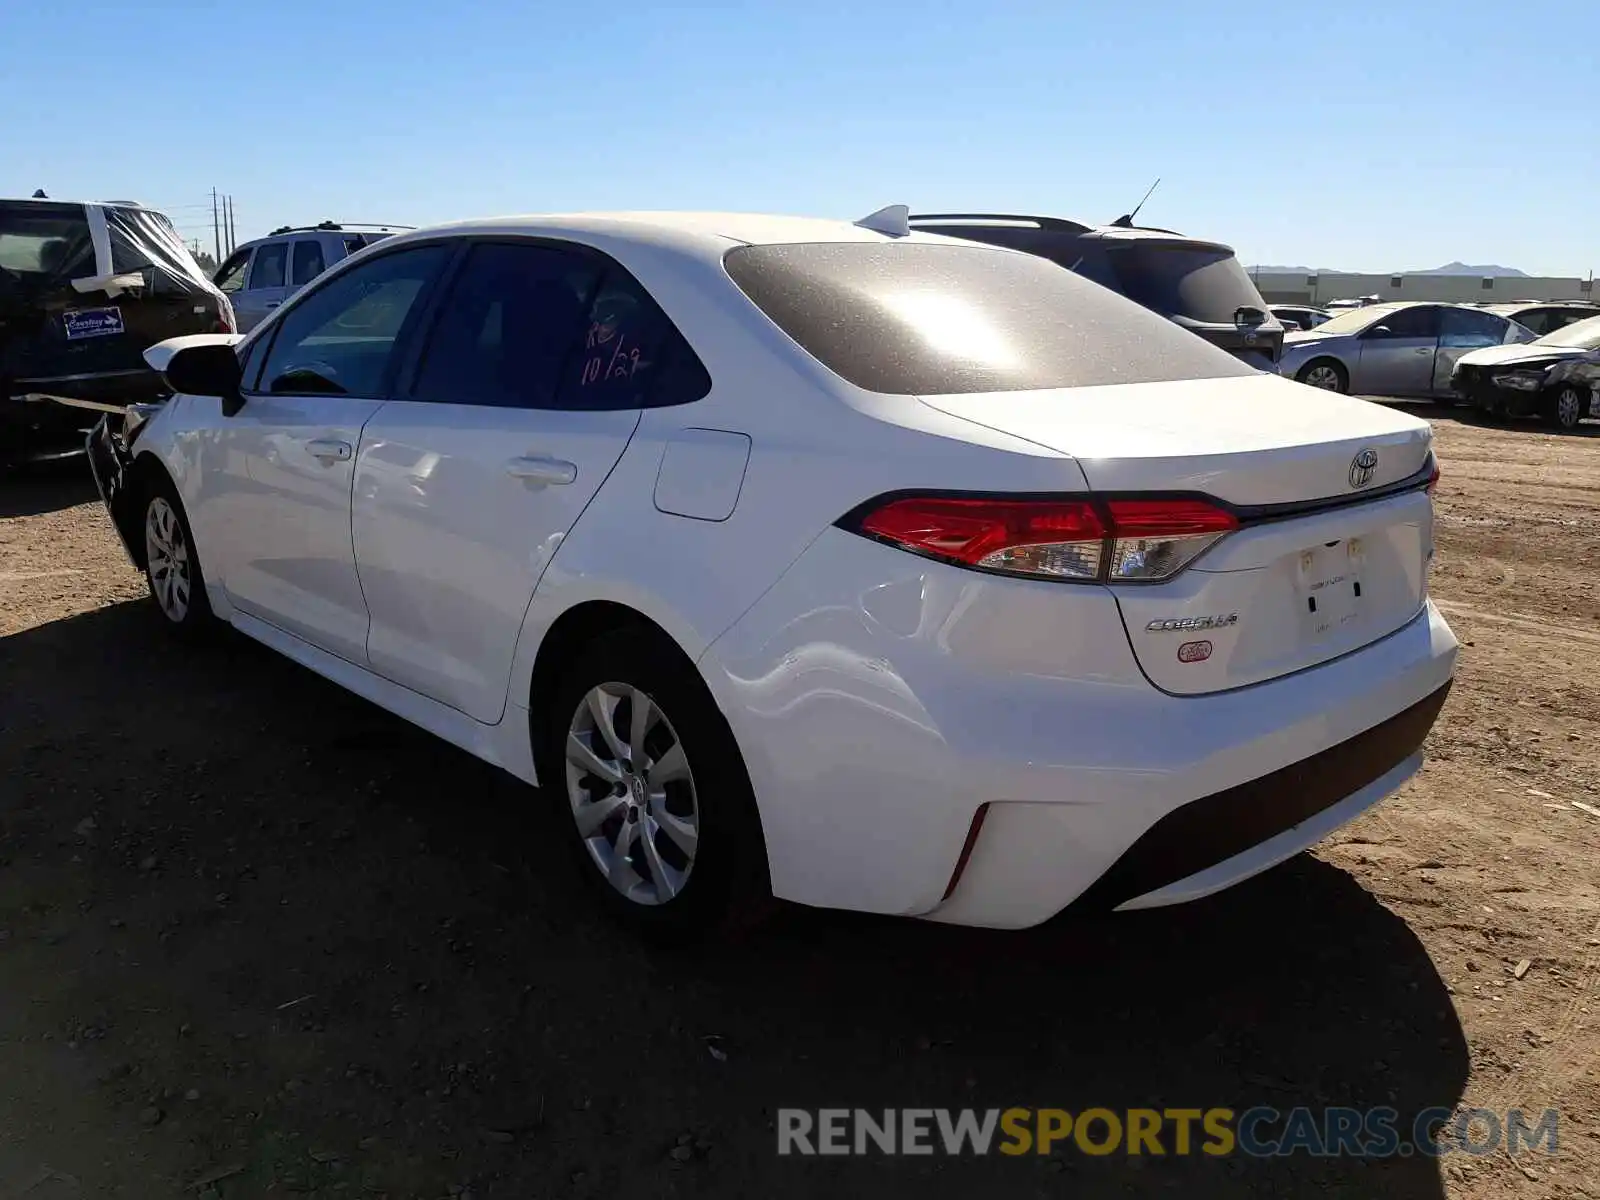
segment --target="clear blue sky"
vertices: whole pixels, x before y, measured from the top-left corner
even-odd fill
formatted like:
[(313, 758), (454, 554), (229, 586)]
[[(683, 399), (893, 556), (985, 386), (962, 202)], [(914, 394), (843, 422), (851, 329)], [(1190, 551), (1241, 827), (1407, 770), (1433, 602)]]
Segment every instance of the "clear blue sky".
[(1600, 270), (1600, 0), (1341, 0), (977, 3), (809, 0), (776, 5), (478, 0), (275, 0), (274, 4), (2, 0), (0, 18), (6, 98), (0, 121), (0, 194), (136, 198), (164, 208), (209, 246), (209, 210), (200, 208), (213, 186), (235, 194), (241, 241), (279, 223), (339, 219), (415, 223), (499, 213), (608, 208), (724, 208), (856, 217), (882, 205), (1034, 211), (1108, 220), (1127, 209), (1158, 174), (1164, 180), (1140, 219), (1235, 243), (1245, 261), (1375, 270), (1433, 267), (1451, 259), (1508, 264), (1539, 275)]

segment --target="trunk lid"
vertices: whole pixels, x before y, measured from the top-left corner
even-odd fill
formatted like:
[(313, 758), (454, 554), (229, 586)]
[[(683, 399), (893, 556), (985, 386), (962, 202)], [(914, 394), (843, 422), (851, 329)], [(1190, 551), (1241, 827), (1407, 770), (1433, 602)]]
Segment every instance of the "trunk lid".
[[(1394, 409), (1262, 375), (1024, 392), (920, 397), (930, 407), (1075, 457), (1095, 492), (1192, 491), (1242, 506), (1272, 505), (1339, 497), (1379, 488), (1412, 475), (1422, 467), (1432, 442), (1428, 423)], [(1351, 485), (1353, 457), (1369, 447), (1378, 453), (1377, 467), (1359, 489)]]
[(924, 404), (1073, 456), (1095, 493), (1199, 493), (1224, 501), (1244, 522), (1169, 582), (1113, 585), (1132, 650), (1152, 683), (1175, 694), (1202, 694), (1260, 682), (1342, 656), (1389, 634), (1414, 618), (1426, 600), (1426, 570), (1432, 550), (1432, 501), (1421, 489), (1382, 496), (1383, 489), (1417, 475), (1428, 463), (1432, 432), (1426, 423), (1397, 410), (1263, 376), (993, 395), (922, 397)]

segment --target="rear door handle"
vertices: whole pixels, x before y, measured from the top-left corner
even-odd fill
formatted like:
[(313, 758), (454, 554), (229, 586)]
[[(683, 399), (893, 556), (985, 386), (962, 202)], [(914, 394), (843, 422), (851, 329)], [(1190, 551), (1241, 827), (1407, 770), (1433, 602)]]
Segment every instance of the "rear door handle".
[(349, 442), (331, 439), (320, 439), (307, 442), (307, 450), (314, 457), (326, 463), (337, 461), (347, 461), (352, 457), (353, 449)]
[(267, 301), (264, 307), (269, 310), (278, 307), (281, 303), (281, 301), (275, 301)]
[(563, 485), (573, 483), (577, 476), (577, 465), (571, 462), (554, 458), (538, 456), (525, 456), (511, 459), (506, 464), (505, 469), (508, 475), (526, 482), (544, 485)]

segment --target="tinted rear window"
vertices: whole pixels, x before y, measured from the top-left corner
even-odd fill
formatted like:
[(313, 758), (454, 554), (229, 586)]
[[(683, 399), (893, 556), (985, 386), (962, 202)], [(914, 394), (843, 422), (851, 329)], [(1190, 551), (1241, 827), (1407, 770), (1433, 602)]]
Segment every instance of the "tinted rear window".
[(1111, 245), (1104, 256), (1118, 290), (1155, 311), (1206, 323), (1234, 323), (1237, 309), (1253, 308), (1265, 311), (1265, 302), (1236, 257), (1228, 252), (1204, 247), (1134, 243), (1126, 245)]
[(1233, 357), (1145, 309), (1040, 257), (980, 247), (900, 242), (742, 246), (728, 252), (723, 262), (731, 278), (779, 327), (826, 367), (857, 387), (886, 394), (941, 394), (1016, 391), (1248, 375), (1255, 373)]
[(94, 252), (86, 217), (81, 205), (0, 203), (0, 273), (0, 287), (57, 282), (96, 274)]

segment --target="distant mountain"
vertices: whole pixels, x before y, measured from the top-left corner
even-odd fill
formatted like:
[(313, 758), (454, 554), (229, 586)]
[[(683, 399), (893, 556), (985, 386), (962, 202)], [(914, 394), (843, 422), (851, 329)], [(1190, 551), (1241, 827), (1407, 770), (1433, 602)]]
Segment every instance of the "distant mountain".
[(1467, 264), (1456, 261), (1434, 269), (1406, 272), (1401, 273), (1419, 275), (1490, 277), (1529, 278), (1524, 271), (1492, 264), (1480, 265)]
[[(1454, 276), (1516, 278), (1529, 278), (1523, 270), (1495, 265), (1476, 265), (1459, 262), (1452, 262), (1434, 269), (1391, 272), (1393, 274), (1431, 276)], [(1252, 272), (1299, 274), (1358, 274), (1374, 272), (1344, 272), (1336, 268), (1312, 268), (1301, 266), (1267, 265), (1263, 264), (1246, 268)]]

